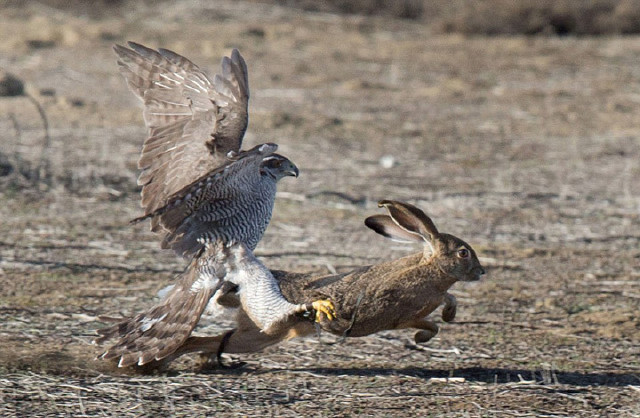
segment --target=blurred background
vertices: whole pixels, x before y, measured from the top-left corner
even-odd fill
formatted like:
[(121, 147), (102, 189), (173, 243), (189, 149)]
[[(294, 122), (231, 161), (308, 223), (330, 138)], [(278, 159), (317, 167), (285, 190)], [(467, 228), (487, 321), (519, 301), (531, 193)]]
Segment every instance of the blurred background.
[[(301, 177), (281, 181), (273, 219), (257, 252), (269, 267), (328, 273), (399, 257), (419, 249), (387, 242), (362, 226), (363, 217), (379, 211), (375, 203), (383, 197), (404, 200), (424, 208), (440, 229), (465, 239), (476, 249), (489, 273), (481, 283), (454, 286), (460, 307), (456, 324), (443, 324), (441, 334), (425, 348), (413, 345), (411, 331), (386, 333), (319, 349), (315, 339), (293, 342), (262, 354), (245, 357), (251, 367), (284, 370), (242, 377), (257, 388), (254, 403), (244, 398), (236, 375), (215, 376), (246, 413), (306, 413), (320, 409), (339, 414), (357, 410), (372, 414), (409, 399), (417, 413), (488, 414), (492, 411), (537, 414), (550, 410), (572, 416), (606, 410), (629, 415), (638, 410), (640, 262), (640, 65), (640, 0), (474, 1), (466, 0), (342, 1), (19, 1), (7, 0), (0, 5), (0, 319), (0, 371), (11, 376), (4, 388), (9, 412), (28, 406), (47, 411), (50, 398), (23, 399), (16, 388), (29, 383), (57, 387), (53, 398), (65, 413), (76, 413), (75, 392), (53, 385), (66, 380), (84, 388), (84, 376), (128, 386), (92, 359), (98, 348), (89, 345), (97, 314), (132, 314), (153, 304), (155, 293), (183, 269), (184, 261), (163, 250), (147, 225), (128, 226), (128, 220), (140, 215), (137, 161), (145, 133), (140, 105), (119, 74), (112, 45), (130, 40), (179, 52), (213, 76), (223, 56), (238, 48), (248, 63), (251, 92), (250, 121), (243, 148), (272, 141), (300, 167)], [(432, 391), (430, 378), (461, 376), (466, 382)], [(165, 411), (169, 402), (142, 391), (149, 413)], [(118, 405), (97, 410), (120, 415), (137, 400), (125, 396)], [(192, 410), (207, 414), (217, 395), (209, 394), (208, 403), (192, 402)], [(374, 395), (333, 401), (341, 394), (357, 391)], [(205, 388), (206, 378), (192, 375), (191, 387)], [(523, 379), (535, 385), (526, 390), (512, 383)], [(106, 386), (91, 396), (107, 396)], [(298, 368), (318, 376), (287, 371)]]

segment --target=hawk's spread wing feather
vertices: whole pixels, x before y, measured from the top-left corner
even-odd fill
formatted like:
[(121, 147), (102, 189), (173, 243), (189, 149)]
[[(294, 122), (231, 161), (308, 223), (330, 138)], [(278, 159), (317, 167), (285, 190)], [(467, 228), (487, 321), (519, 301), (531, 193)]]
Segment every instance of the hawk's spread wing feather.
[(166, 49), (154, 50), (130, 41), (129, 48), (118, 45), (114, 46), (120, 69), (130, 88), (145, 103), (144, 119), (149, 131), (149, 136), (145, 142), (138, 165), (143, 170), (137, 182), (142, 186), (142, 205), (147, 215), (164, 205), (170, 196), (201, 177), (221, 163), (229, 151), (238, 152), (247, 126), (249, 90), (246, 63), (237, 50), (233, 50), (231, 57), (223, 57), (220, 73), (212, 80), (188, 59)]

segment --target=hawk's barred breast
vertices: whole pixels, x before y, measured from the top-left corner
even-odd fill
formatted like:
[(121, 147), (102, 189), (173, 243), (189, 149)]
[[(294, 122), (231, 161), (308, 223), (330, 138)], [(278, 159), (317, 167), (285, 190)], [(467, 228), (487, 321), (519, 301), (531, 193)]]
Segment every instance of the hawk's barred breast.
[(183, 198), (180, 204), (160, 215), (160, 223), (169, 231), (163, 242), (163, 247), (174, 249), (177, 253), (187, 257), (197, 254), (205, 243), (220, 240), (229, 244), (243, 243), (251, 250), (255, 249), (265, 231), (271, 217), (275, 199), (277, 178), (261, 173), (262, 158), (245, 158), (234, 163), (234, 167), (224, 171), (220, 177), (214, 181), (205, 183), (199, 193), (189, 192), (190, 199)]

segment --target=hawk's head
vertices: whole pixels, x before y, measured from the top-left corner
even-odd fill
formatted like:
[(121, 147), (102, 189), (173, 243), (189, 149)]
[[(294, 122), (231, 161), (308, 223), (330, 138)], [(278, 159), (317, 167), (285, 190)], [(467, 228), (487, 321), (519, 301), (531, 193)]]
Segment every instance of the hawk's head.
[(273, 153), (263, 158), (260, 167), (260, 171), (261, 175), (270, 177), (277, 181), (284, 177), (289, 176), (298, 177), (299, 171), (295, 164), (285, 157), (279, 154)]

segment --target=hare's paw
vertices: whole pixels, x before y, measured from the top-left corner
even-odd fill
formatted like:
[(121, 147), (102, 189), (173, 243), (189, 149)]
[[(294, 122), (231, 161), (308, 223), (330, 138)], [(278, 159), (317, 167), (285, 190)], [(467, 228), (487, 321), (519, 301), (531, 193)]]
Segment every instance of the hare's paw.
[(421, 319), (413, 322), (410, 326), (420, 329), (415, 335), (414, 339), (417, 345), (428, 341), (438, 334), (439, 328), (435, 323), (429, 320), (425, 319)]
[(416, 344), (426, 343), (427, 342), (437, 335), (438, 330), (436, 326), (436, 330), (421, 330), (417, 332), (416, 333), (414, 337)]
[(321, 322), (323, 313), (329, 321), (333, 320), (336, 316), (336, 312), (333, 303), (329, 300), (317, 300), (312, 303), (312, 307), (316, 313), (315, 316), (315, 322)]
[(455, 319), (456, 313), (456, 306), (454, 305), (452, 306), (448, 305), (443, 308), (442, 314), (442, 318), (444, 322), (451, 322)]
[(444, 322), (452, 322), (455, 318), (457, 310), (457, 301), (455, 297), (448, 293), (445, 296), (445, 305), (442, 311), (442, 318)]

